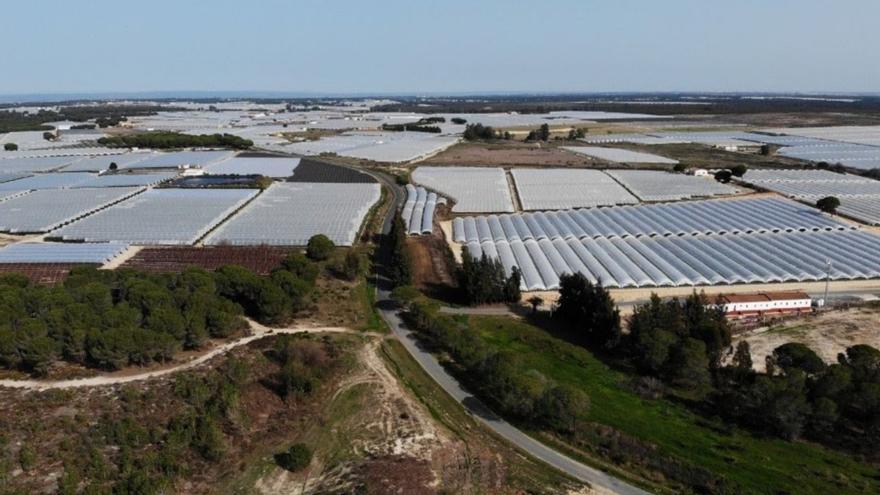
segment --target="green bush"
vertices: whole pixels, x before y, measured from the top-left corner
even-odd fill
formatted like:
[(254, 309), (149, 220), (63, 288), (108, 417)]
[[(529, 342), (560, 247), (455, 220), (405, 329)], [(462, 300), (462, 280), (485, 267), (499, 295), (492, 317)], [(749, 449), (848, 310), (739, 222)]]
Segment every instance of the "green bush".
[(311, 259), (317, 261), (323, 261), (329, 258), (335, 248), (335, 244), (326, 236), (322, 234), (317, 234), (310, 238), (307, 244), (306, 255)]
[(298, 471), (308, 466), (311, 462), (313, 454), (310, 448), (302, 443), (297, 443), (292, 446), (286, 451), (275, 455), (275, 459), (278, 465), (284, 469), (293, 472)]

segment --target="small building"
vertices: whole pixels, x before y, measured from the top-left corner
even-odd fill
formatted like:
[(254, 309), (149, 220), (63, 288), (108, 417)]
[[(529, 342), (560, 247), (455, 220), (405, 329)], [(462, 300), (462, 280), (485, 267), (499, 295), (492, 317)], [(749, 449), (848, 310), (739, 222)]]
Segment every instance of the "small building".
[(751, 294), (725, 294), (719, 295), (716, 304), (722, 308), (728, 319), (736, 320), (745, 319), (755, 319), (802, 314), (812, 312), (812, 298), (807, 294), (801, 291), (786, 291), (782, 292), (766, 292)]
[(694, 176), (697, 177), (706, 177), (710, 175), (708, 170), (701, 168), (693, 168), (688, 171), (689, 174)]

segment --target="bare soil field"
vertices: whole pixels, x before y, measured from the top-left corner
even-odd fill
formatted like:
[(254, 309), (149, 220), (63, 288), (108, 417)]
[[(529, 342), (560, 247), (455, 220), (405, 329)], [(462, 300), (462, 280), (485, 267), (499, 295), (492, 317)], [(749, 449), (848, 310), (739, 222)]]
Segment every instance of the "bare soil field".
[[(409, 251), (411, 260), (413, 284), (432, 297), (447, 299), (454, 296), (452, 289), (456, 286), (454, 271), (454, 267), (450, 266), (447, 251), (447, 245), (441, 234), (437, 232), (429, 236), (415, 236), (407, 238), (407, 247)], [(440, 231), (439, 227), (435, 225), (435, 230)]]
[(584, 156), (580, 156), (547, 144), (541, 146), (519, 142), (506, 142), (502, 144), (468, 143), (458, 144), (419, 164), (422, 165), (504, 166), (553, 166), (576, 167), (594, 167), (602, 163)]
[(741, 339), (749, 342), (754, 368), (759, 371), (765, 371), (765, 359), (778, 346), (792, 342), (803, 343), (812, 349), (827, 363), (837, 362), (837, 355), (852, 345), (866, 344), (880, 349), (880, 307), (869, 305), (845, 310), (832, 310), (796, 319), (768, 328), (761, 329), (734, 337), (734, 347)]

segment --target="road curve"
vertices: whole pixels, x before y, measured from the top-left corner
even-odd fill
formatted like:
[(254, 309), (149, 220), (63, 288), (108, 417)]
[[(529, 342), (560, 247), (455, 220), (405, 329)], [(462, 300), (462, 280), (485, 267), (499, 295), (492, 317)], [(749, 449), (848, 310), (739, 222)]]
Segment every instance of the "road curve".
[[(609, 474), (588, 466), (549, 447), (519, 430), (495, 414), (477, 398), (465, 390), (457, 380), (448, 373), (432, 354), (421, 348), (414, 334), (404, 324), (390, 297), (391, 286), (385, 278), (378, 278), (379, 286), (377, 292), (377, 306), (380, 313), (395, 335), (413, 357), (434, 381), (467, 410), (490, 429), (529, 455), (574, 478), (599, 488), (622, 495), (645, 495), (649, 493)], [(394, 196), (395, 201), (384, 219), (382, 233), (388, 234), (398, 206), (403, 202), (402, 193), (399, 186), (383, 174), (365, 171), (386, 185)], [(377, 267), (384, 266), (383, 260), (387, 260), (387, 250), (379, 248), (377, 252)]]

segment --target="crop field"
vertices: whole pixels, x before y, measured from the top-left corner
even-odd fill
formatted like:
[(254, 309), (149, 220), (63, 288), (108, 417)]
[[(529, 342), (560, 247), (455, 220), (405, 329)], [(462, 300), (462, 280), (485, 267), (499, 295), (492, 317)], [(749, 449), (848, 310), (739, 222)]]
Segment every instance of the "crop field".
[[(579, 272), (596, 283), (615, 288), (759, 283), (820, 280), (827, 276), (835, 280), (880, 278), (880, 237), (839, 222), (811, 208), (778, 198), (706, 201), (467, 218), (453, 220), (453, 240), (464, 245), (472, 256), (499, 259), (509, 274), (515, 265), (521, 272), (523, 290), (551, 290), (557, 288), (561, 274)], [(829, 273), (826, 265), (830, 260), (833, 270)]]
[(282, 182), (275, 183), (241, 211), (211, 234), (204, 242), (210, 245), (256, 245), (303, 246), (315, 234), (323, 234), (338, 245), (352, 245), (364, 219), (372, 206), (380, 199), (381, 189), (379, 183), (314, 183)]
[(192, 244), (257, 194), (257, 190), (241, 189), (170, 189), (153, 189), (61, 228), (52, 234), (67, 240), (96, 242), (119, 241), (140, 244)]
[(278, 267), (283, 259), (292, 251), (288, 248), (269, 246), (217, 246), (195, 247), (178, 247), (145, 247), (124, 263), (121, 267), (153, 272), (179, 272), (190, 267), (197, 267), (212, 271), (224, 265), (237, 265), (245, 267), (256, 273), (264, 275), (269, 274), (274, 268)]
[(50, 189), (38, 190), (24, 194), (20, 191), (9, 191), (14, 197), (0, 202), (0, 229), (9, 232), (18, 233), (47, 232), (109, 205), (129, 197), (139, 192), (140, 188), (115, 187), (117, 188), (106, 188)]
[(87, 264), (67, 263), (4, 263), (0, 265), (0, 275), (11, 274), (19, 274), (28, 278), (32, 283), (44, 285), (56, 285), (64, 282), (72, 269)]
[(293, 175), (287, 182), (326, 183), (374, 183), (375, 179), (364, 173), (347, 167), (332, 164), (311, 159), (303, 159), (296, 168)]
[(510, 189), (504, 170), (500, 168), (468, 167), (420, 167), (412, 172), (412, 180), (416, 183), (440, 192), (456, 201), (452, 211), (461, 213), (474, 212), (514, 212), (514, 207)]

